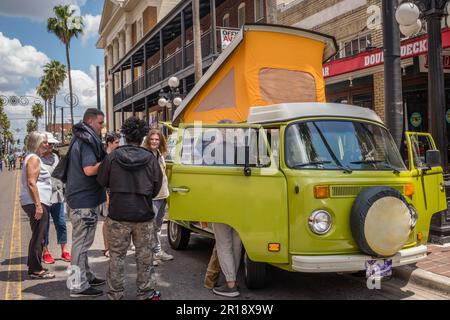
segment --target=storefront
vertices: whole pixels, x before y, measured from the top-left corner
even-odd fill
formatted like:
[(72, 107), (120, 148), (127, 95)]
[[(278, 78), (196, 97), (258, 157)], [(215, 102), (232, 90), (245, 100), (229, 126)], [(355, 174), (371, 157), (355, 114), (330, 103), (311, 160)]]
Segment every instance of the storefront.
[[(382, 74), (384, 60), (382, 48), (375, 48), (348, 58), (334, 60), (325, 64), (323, 70), (326, 81), (326, 87), (327, 101), (332, 102), (346, 103), (374, 109), (376, 90), (381, 90), (374, 85), (374, 74)], [(426, 34), (412, 39), (404, 40), (401, 45), (403, 98), (404, 102), (405, 129), (411, 131), (428, 131), (428, 82), (427, 55), (428, 43)], [(450, 124), (450, 29), (444, 29), (442, 35), (444, 54), (443, 59), (445, 75), (446, 100), (448, 111), (445, 119)]]

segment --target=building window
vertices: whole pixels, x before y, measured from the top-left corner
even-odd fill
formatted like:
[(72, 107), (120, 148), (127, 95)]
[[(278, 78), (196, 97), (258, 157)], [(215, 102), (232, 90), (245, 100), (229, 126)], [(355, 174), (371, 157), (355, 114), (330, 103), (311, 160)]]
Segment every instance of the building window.
[(230, 25), (230, 21), (229, 23), (230, 18), (229, 14), (225, 14), (222, 20), (222, 26), (225, 27), (229, 27)]
[(138, 20), (137, 25), (137, 38), (139, 41), (142, 37), (143, 39), (143, 20), (142, 18)]
[(361, 36), (357, 38), (344, 42), (341, 51), (341, 57), (348, 57), (354, 55), (355, 55), (366, 50), (367, 48), (372, 46), (371, 34), (366, 34), (368, 35)]
[(246, 18), (245, 20), (246, 15), (245, 10), (245, 3), (241, 3), (238, 8), (238, 28), (242, 27), (245, 23)]
[(263, 19), (264, 17), (264, 1), (262, 0), (254, 0), (255, 10), (255, 22), (257, 22)]

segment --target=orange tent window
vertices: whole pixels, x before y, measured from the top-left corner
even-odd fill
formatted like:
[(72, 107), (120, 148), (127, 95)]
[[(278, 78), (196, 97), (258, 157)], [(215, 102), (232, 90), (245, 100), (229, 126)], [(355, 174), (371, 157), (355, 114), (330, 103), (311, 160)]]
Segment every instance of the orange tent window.
[(196, 112), (201, 112), (219, 109), (225, 108), (236, 107), (235, 78), (235, 72), (233, 67), (224, 77), (214, 88), (203, 100), (199, 105), (195, 111)]
[(306, 102), (316, 102), (317, 100), (315, 79), (312, 75), (306, 72), (282, 69), (264, 68), (259, 71), (260, 94), (262, 99), (267, 102), (272, 103)]

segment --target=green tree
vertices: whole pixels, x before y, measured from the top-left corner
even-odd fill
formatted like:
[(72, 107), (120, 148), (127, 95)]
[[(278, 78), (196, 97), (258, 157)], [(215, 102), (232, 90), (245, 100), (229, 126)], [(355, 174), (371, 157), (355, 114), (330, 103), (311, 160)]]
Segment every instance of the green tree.
[(36, 122), (36, 126), (38, 129), (39, 125), (39, 120), (43, 115), (44, 111), (43, 109), (43, 105), (39, 103), (34, 103), (36, 104), (33, 104), (31, 112), (32, 116), (35, 118)]
[(36, 121), (32, 119), (28, 121), (26, 127), (27, 125), (27, 132), (28, 134), (34, 131), (37, 131), (37, 125)]
[[(53, 116), (53, 120), (50, 118), (53, 125), (53, 133), (55, 133), (56, 117), (56, 96), (62, 85), (67, 76), (66, 66), (60, 62), (55, 60), (52, 60), (44, 66), (44, 76), (41, 83), (47, 91), (49, 99), (49, 111), (50, 109)], [(52, 97), (53, 99), (53, 111), (51, 107), (52, 103)]]
[(60, 41), (65, 45), (66, 52), (66, 56), (68, 71), (69, 84), (70, 102), (71, 121), (72, 127), (74, 123), (73, 110), (73, 97), (71, 73), (70, 56), (69, 51), (71, 39), (74, 37), (78, 37), (83, 31), (83, 21), (81, 17), (74, 17), (75, 10), (71, 9), (71, 6), (67, 5), (58, 5), (53, 8), (55, 16), (48, 19), (47, 24), (47, 28), (48, 32), (53, 33), (57, 36)]

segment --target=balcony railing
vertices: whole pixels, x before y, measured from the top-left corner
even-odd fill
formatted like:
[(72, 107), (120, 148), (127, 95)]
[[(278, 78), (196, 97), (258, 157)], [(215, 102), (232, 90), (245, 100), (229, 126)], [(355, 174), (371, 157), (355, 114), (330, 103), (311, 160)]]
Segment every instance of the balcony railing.
[[(147, 70), (147, 83), (145, 83), (145, 78), (143, 74), (131, 84), (124, 86), (124, 90), (123, 99), (120, 91), (114, 95), (113, 102), (116, 105), (126, 100), (144, 90), (154, 85), (171, 76), (177, 72), (182, 70), (182, 50), (180, 49), (164, 60), (163, 64), (164, 68), (164, 73), (162, 78), (161, 75), (161, 63)], [(211, 49), (211, 29), (202, 34), (201, 40), (202, 52), (202, 56), (203, 58), (207, 57), (213, 53)], [(191, 42), (185, 46), (186, 50), (185, 61), (185, 67), (193, 66), (194, 62), (194, 53), (193, 42)]]

